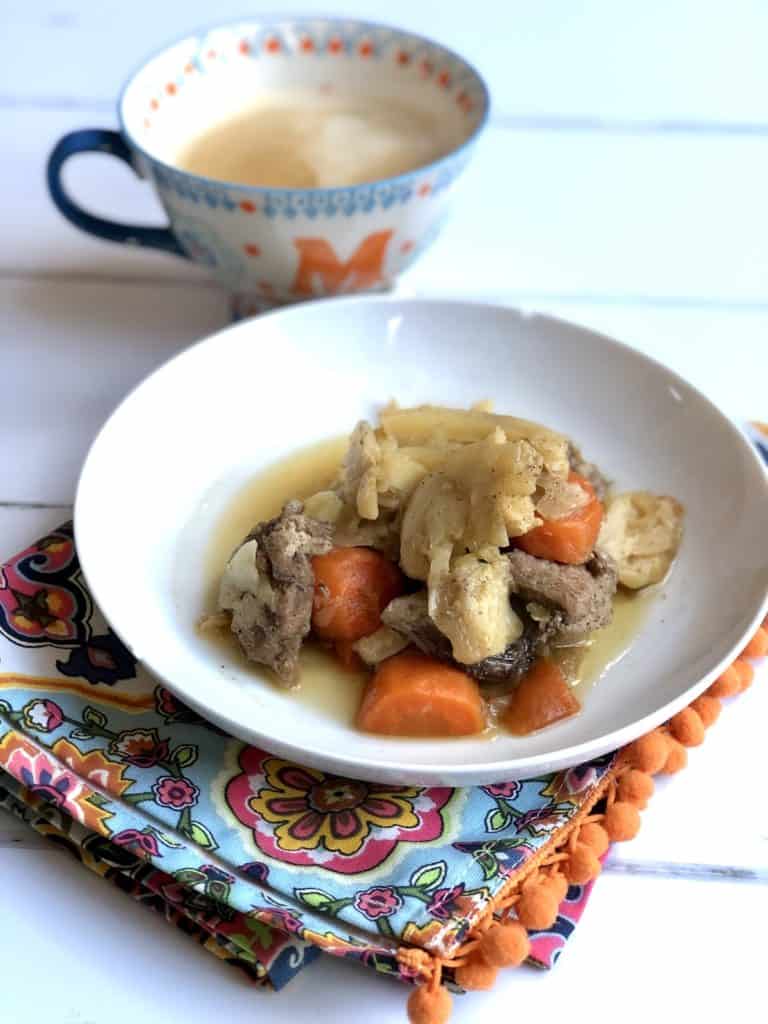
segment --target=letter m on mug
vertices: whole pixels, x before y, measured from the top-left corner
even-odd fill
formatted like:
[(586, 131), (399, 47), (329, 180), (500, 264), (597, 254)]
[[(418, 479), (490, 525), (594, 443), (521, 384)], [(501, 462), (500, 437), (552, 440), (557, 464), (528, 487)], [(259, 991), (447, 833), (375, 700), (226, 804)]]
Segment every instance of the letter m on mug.
[(372, 233), (363, 239), (348, 260), (342, 262), (328, 240), (321, 238), (295, 238), (294, 243), (299, 255), (299, 262), (292, 288), (294, 294), (302, 296), (331, 294), (363, 290), (374, 287), (383, 280), (382, 268), (388, 244), (392, 235), (392, 230)]

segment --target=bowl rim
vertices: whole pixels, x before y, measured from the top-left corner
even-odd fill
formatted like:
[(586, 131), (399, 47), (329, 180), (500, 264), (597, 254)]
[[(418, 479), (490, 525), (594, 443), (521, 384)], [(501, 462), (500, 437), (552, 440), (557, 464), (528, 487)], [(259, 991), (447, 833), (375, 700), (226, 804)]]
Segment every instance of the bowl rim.
[[(134, 66), (121, 87), (117, 101), (117, 112), (120, 132), (133, 148), (150, 164), (157, 165), (170, 174), (177, 175), (202, 188), (226, 188), (256, 196), (295, 196), (307, 194), (325, 197), (339, 196), (358, 190), (376, 187), (390, 187), (402, 184), (416, 176), (434, 172), (457, 160), (462, 155), (468, 159), (472, 148), (488, 124), (491, 106), (490, 93), (485, 79), (471, 62), (451, 48), (427, 36), (383, 22), (336, 15), (298, 15), (268, 13), (212, 22), (189, 30), (153, 50)], [(320, 21), (335, 24), (351, 25), (370, 30), (383, 29), (401, 34), (411, 40), (437, 48), (447, 56), (461, 63), (475, 79), (482, 95), (483, 105), (481, 115), (469, 136), (447, 154), (431, 162), (398, 175), (347, 186), (308, 188), (283, 188), (249, 185), (191, 173), (153, 154), (140, 142), (128, 127), (125, 104), (128, 91), (146, 66), (186, 40), (200, 39), (212, 31), (247, 24), (270, 26), (286, 25), (299, 26)]]
[[(320, 299), (271, 310), (261, 316), (225, 326), (169, 358), (135, 386), (108, 417), (91, 444), (79, 476), (74, 506), (74, 533), (82, 571), (94, 601), (108, 617), (99, 595), (99, 585), (88, 571), (89, 543), (80, 531), (81, 511), (89, 490), (99, 490), (88, 483), (93, 454), (111, 424), (146, 383), (203, 347), (213, 346), (224, 336), (245, 334), (261, 321), (324, 309), (372, 305), (482, 308), (502, 315), (532, 318), (583, 334), (622, 351), (666, 375), (668, 382), (700, 399), (740, 448), (762, 482), (764, 499), (768, 507), (768, 472), (752, 441), (703, 392), (665, 364), (629, 345), (595, 330), (549, 314), (528, 313), (513, 306), (476, 300), (399, 297), (395, 295), (357, 295), (330, 299)], [(408, 777), (413, 785), (481, 785), (504, 779), (523, 779), (532, 771), (555, 771), (590, 761), (618, 749), (668, 720), (703, 692), (729, 666), (768, 614), (768, 590), (750, 617), (749, 626), (702, 677), (678, 696), (641, 718), (601, 736), (581, 741), (556, 752), (462, 764), (455, 761), (421, 763)], [(348, 772), (351, 777), (372, 781), (391, 778), (396, 771), (393, 760), (381, 762), (377, 757), (348, 757), (343, 751), (329, 752), (267, 736), (258, 728), (247, 728), (249, 743), (266, 744), (270, 753), (301, 762), (302, 753), (310, 753), (310, 763), (337, 774)], [(231, 734), (233, 721), (211, 706), (183, 692), (179, 696), (187, 704)], [(176, 693), (174, 680), (153, 665), (151, 658), (139, 658), (151, 674)], [(128, 648), (135, 653), (129, 639), (121, 635), (115, 624), (106, 619)], [(488, 743), (489, 754), (495, 745)], [(384, 742), (393, 738), (377, 737)]]

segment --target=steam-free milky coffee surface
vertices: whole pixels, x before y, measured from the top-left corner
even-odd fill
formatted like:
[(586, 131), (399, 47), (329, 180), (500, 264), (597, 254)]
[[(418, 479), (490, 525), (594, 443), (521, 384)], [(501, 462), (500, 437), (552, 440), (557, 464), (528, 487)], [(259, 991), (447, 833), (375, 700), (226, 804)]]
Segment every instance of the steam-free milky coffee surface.
[(455, 125), (442, 124), (439, 115), (392, 99), (349, 95), (325, 95), (307, 91), (293, 91), (262, 95), (258, 101), (225, 120), (209, 125), (181, 149), (174, 161), (180, 168), (197, 175), (245, 185), (286, 188), (342, 187), (393, 177), (433, 162), (453, 150), (462, 140)]

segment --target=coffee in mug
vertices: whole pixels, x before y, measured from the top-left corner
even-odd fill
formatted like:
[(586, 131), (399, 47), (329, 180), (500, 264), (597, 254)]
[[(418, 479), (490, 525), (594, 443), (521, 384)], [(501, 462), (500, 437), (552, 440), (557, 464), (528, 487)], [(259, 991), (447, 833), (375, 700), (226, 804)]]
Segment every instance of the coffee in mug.
[(173, 163), (192, 174), (248, 186), (279, 188), (339, 188), (395, 177), (427, 165), (451, 152), (462, 140), (455, 123), (441, 119), (437, 113), (387, 97), (324, 94), (306, 89), (262, 94), (254, 104), (203, 129), (179, 151)]

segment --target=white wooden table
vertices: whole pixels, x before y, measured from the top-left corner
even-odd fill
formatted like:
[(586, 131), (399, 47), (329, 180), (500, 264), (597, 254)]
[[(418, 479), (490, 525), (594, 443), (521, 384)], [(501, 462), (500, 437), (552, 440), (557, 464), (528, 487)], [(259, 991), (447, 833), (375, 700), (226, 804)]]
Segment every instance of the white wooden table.
[[(401, 283), (403, 294), (461, 294), (546, 310), (619, 336), (684, 373), (733, 417), (768, 417), (768, 64), (768, 6), (760, 2), (567, 2), (336, 0), (337, 11), (387, 20), (436, 36), (474, 60), (488, 78), (496, 102), (491, 123), (444, 237)], [(190, 26), (260, 8), (279, 9), (281, 0), (133, 3), (40, 0), (33, 4), (5, 4), (0, 12), (0, 148), (3, 170), (0, 246), (0, 554), (7, 555), (68, 515), (80, 462), (98, 427), (119, 399), (150, 369), (227, 320), (226, 299), (194, 268), (168, 257), (111, 246), (80, 234), (58, 217), (44, 192), (43, 162), (57, 136), (74, 127), (114, 124), (113, 101), (122, 79), (145, 53)], [(683, 774), (663, 787), (646, 813), (640, 838), (613, 853), (581, 924), (556, 969), (549, 976), (525, 969), (503, 976), (494, 992), (456, 1000), (455, 1022), (506, 1020), (514, 1016), (629, 1021), (724, 1018), (737, 992), (751, 1022), (762, 1017), (768, 898), (768, 809), (764, 782), (768, 670), (760, 671), (756, 685), (729, 708)], [(277, 997), (258, 993), (184, 937), (21, 827), (0, 816), (0, 1021), (72, 1024), (134, 1024), (138, 1020), (208, 1024), (212, 1018), (230, 1022), (327, 1020), (374, 1023), (404, 1020), (404, 989), (345, 962), (323, 960), (308, 969)], [(124, 168), (97, 155), (71, 167), (71, 184), (98, 212), (161, 221), (155, 202)], [(302, 0), (304, 10), (324, 10), (323, 0)]]

